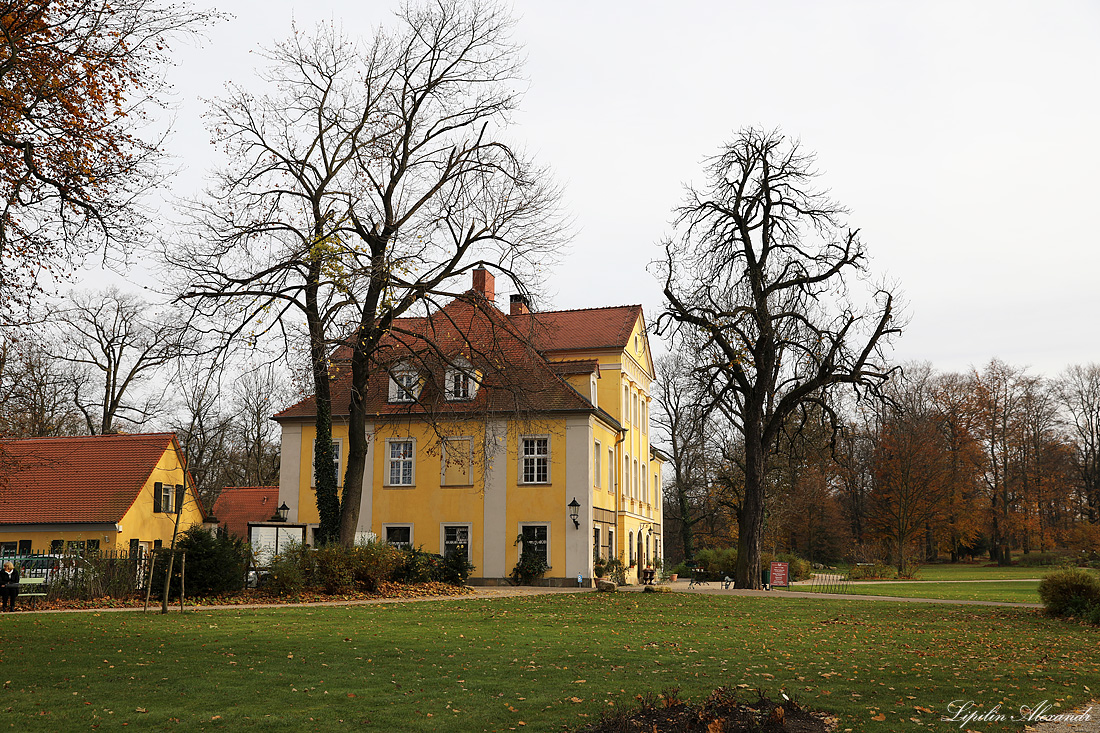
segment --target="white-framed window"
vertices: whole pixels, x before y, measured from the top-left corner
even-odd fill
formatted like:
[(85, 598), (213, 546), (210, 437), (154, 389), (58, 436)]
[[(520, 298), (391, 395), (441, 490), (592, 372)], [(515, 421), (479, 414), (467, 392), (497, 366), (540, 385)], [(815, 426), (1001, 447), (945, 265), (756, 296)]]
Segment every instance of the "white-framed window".
[(441, 468), (441, 486), (467, 486), (472, 484), (472, 439), (468, 437), (444, 438), (442, 445)]
[(441, 554), (446, 557), (452, 552), (458, 552), (464, 555), (467, 561), (471, 561), (471, 532), (472, 526), (468, 524), (442, 524), (440, 529), (441, 534), (440, 539)]
[(596, 525), (593, 532), (593, 560), (600, 560), (603, 556), (601, 545), (601, 533), (600, 528)]
[(160, 486), (160, 511), (166, 513), (174, 513), (174, 503), (175, 489), (174, 485), (163, 483)]
[(386, 453), (386, 486), (413, 486), (415, 482), (415, 440), (411, 438), (403, 438), (401, 439), (387, 439), (385, 447)]
[(641, 430), (643, 434), (647, 434), (648, 432), (649, 411), (648, 406), (648, 402), (643, 396), (641, 403), (642, 414), (641, 417)]
[(616, 472), (615, 468), (616, 464), (615, 460), (614, 447), (608, 449), (608, 461), (607, 463), (609, 472), (608, 489), (611, 493), (614, 493), (616, 489), (616, 478), (615, 474)]
[(446, 398), (453, 401), (470, 400), (474, 398), (477, 392), (478, 384), (476, 373), (468, 362), (464, 360), (457, 360), (446, 371)]
[(420, 387), (420, 377), (416, 370), (406, 365), (399, 365), (390, 372), (389, 391), (388, 398), (390, 402), (413, 402), (419, 397)]
[(628, 565), (634, 565), (635, 563), (634, 549), (633, 538), (634, 537), (633, 532), (628, 532)]
[(624, 426), (630, 423), (630, 403), (629, 399), (630, 395), (629, 385), (624, 385), (623, 392), (622, 415), (622, 421)]
[(631, 421), (633, 425), (638, 426), (638, 399), (637, 394), (633, 394), (631, 401)]
[(639, 466), (636, 458), (633, 463), (633, 488), (634, 492), (633, 496), (636, 498), (640, 498)]
[(549, 482), (550, 449), (548, 436), (537, 436), (535, 437), (523, 437), (520, 441), (520, 482), (524, 484), (544, 484)]
[(387, 543), (394, 546), (407, 549), (413, 547), (413, 524), (383, 524), (383, 535)]
[(630, 457), (628, 454), (624, 454), (623, 461), (624, 459), (624, 468), (622, 474), (622, 493), (624, 497), (630, 497)]
[[(337, 482), (337, 486), (341, 486), (343, 477), (341, 472), (342, 466), (342, 453), (343, 439), (332, 439), (333, 453), (333, 461)], [(314, 442), (310, 460), (311, 472), (311, 487), (316, 487), (316, 467), (315, 463), (316, 447)]]
[(541, 557), (548, 567), (550, 563), (550, 536), (548, 523), (520, 523), (520, 534), (521, 540), (520, 555), (527, 553), (533, 553)]
[(593, 462), (593, 485), (598, 488), (601, 487), (601, 465), (602, 447), (599, 441), (594, 441)]

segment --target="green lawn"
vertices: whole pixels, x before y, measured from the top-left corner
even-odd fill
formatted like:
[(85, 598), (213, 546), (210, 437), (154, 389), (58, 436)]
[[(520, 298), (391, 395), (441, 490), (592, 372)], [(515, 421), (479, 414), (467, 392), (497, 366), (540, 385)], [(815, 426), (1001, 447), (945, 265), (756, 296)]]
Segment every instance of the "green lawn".
[[(886, 581), (871, 583), (850, 583), (842, 592), (847, 594), (901, 597), (1029, 603), (1039, 603), (1038, 588), (1040, 581), (970, 582), (939, 583), (935, 582), (914, 583), (910, 582), (893, 582)], [(793, 590), (802, 590), (801, 586)]]
[(633, 704), (637, 695), (679, 685), (682, 695), (697, 697), (720, 685), (783, 690), (802, 702), (840, 715), (839, 732), (959, 728), (939, 720), (954, 699), (1014, 709), (1048, 699), (1062, 710), (1095, 697), (1100, 684), (1096, 629), (1045, 618), (1034, 610), (804, 599), (624, 593), (569, 595), (326, 608), (294, 608), (187, 613), (16, 614), (5, 617), (0, 644), (0, 728), (40, 731), (91, 729), (315, 731), (446, 731), (561, 730), (596, 720), (604, 710)]
[(1050, 566), (1028, 567), (1015, 566), (1001, 567), (995, 566), (987, 567), (983, 564), (935, 564), (922, 566), (916, 580), (931, 581), (1002, 580), (1041, 578), (1058, 568)]

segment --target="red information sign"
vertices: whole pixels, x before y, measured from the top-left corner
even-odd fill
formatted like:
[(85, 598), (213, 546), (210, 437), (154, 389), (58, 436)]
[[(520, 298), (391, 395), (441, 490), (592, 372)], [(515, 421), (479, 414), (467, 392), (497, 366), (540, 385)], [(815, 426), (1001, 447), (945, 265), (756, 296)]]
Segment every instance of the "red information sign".
[(786, 562), (771, 562), (770, 567), (770, 585), (774, 587), (778, 586), (789, 587), (788, 576), (789, 564)]

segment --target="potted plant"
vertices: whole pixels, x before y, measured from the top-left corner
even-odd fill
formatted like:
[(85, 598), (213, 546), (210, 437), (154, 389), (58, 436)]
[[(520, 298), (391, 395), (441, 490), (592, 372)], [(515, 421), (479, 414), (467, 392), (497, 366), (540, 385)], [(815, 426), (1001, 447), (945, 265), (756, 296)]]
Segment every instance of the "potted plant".
[(601, 579), (605, 577), (607, 569), (605, 562), (603, 558), (596, 558), (594, 561), (593, 570), (594, 576), (599, 579)]

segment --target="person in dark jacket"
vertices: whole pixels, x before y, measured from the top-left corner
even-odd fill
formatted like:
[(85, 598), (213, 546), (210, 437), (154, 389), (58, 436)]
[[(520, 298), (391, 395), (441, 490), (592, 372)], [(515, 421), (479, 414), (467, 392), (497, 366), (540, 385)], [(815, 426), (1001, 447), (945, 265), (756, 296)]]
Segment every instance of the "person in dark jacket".
[(15, 611), (15, 600), (18, 595), (20, 579), (19, 572), (15, 568), (11, 561), (5, 561), (0, 576), (0, 606), (3, 612)]

